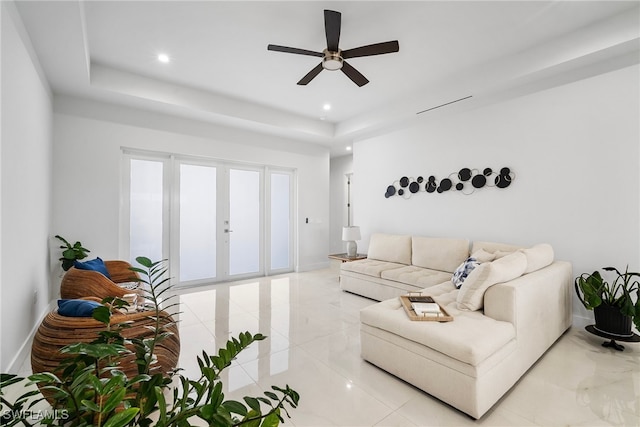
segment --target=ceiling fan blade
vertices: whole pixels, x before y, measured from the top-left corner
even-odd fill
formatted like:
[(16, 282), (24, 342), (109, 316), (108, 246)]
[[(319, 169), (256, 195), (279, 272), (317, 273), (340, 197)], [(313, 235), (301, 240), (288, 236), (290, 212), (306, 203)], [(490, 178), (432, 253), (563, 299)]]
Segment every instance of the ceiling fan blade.
[(390, 53), (399, 52), (399, 44), (397, 40), (396, 41), (392, 41), (374, 44), (351, 49), (343, 51), (341, 55), (344, 59), (367, 56), (371, 56)]
[(323, 69), (322, 62), (315, 67), (308, 73), (296, 84), (300, 85), (306, 85), (318, 75)]
[(338, 47), (340, 35), (341, 27), (341, 13), (339, 12), (328, 10), (324, 10), (325, 24), (325, 31), (327, 43), (327, 50), (334, 52), (338, 52)]
[(267, 48), (268, 50), (273, 51), (296, 54), (312, 56), (321, 57), (325, 55), (322, 53), (308, 50), (277, 45), (269, 44)]
[(343, 61), (341, 71), (346, 75), (356, 84), (360, 87), (366, 85), (369, 81), (358, 71), (345, 61)]

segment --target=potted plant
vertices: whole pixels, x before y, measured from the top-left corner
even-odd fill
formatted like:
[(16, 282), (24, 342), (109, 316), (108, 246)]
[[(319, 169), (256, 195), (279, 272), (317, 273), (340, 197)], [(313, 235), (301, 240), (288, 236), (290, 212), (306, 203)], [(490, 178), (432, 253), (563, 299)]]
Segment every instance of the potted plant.
[(640, 283), (637, 278), (640, 278), (640, 273), (628, 271), (628, 266), (623, 273), (614, 267), (604, 267), (604, 271), (611, 274), (615, 274), (611, 282), (606, 281), (598, 270), (591, 273), (584, 273), (577, 277), (574, 283), (577, 295), (583, 305), (589, 310), (594, 310), (594, 314), (596, 323), (595, 327), (605, 333), (623, 338), (633, 336), (631, 326), (632, 322), (640, 330)]
[[(154, 353), (155, 345), (173, 333), (161, 322), (159, 302), (167, 303), (173, 296), (167, 296), (169, 278), (164, 277), (167, 270), (163, 261), (151, 262), (148, 258), (140, 257), (136, 260), (145, 268), (131, 268), (142, 276), (140, 281), (149, 287), (144, 291), (152, 306), (150, 319), (155, 320), (155, 326), (149, 326), (151, 333), (148, 338), (126, 340), (120, 333), (128, 324), (111, 324), (113, 311), (128, 307), (127, 301), (112, 297), (105, 298), (102, 305), (93, 310), (93, 318), (105, 324), (105, 328), (92, 343), (75, 343), (62, 348), (61, 352), (69, 355), (57, 371), (35, 373), (28, 377), (29, 385), (36, 384), (51, 404), (51, 410), (45, 413), (32, 411), (34, 405), (46, 398), (37, 390), (30, 390), (11, 402), (2, 395), (5, 388), (25, 380), (13, 374), (0, 373), (0, 424), (32, 426), (46, 424), (65, 426), (83, 426), (112, 427), (141, 426), (178, 427), (191, 425), (195, 421), (217, 426), (275, 427), (284, 421), (284, 416), (290, 417), (287, 408), (297, 408), (299, 399), (298, 393), (287, 385), (283, 388), (273, 386), (260, 397), (244, 397), (242, 402), (225, 399), (220, 373), (231, 365), (232, 360), (252, 343), (267, 338), (260, 334), (240, 333), (238, 337), (230, 339), (215, 355), (210, 355), (203, 351), (197, 360), (201, 372), (199, 378), (187, 378), (177, 369), (167, 374), (155, 372), (151, 369), (157, 361)], [(123, 358), (134, 352), (139, 374), (129, 378), (118, 367)]]
[(83, 259), (87, 257), (87, 253), (90, 251), (82, 246), (81, 242), (77, 241), (72, 245), (65, 239), (59, 235), (54, 236), (65, 244), (60, 246), (60, 249), (63, 249), (62, 256), (59, 260), (62, 261), (62, 267), (64, 271), (68, 271), (74, 264), (75, 260)]

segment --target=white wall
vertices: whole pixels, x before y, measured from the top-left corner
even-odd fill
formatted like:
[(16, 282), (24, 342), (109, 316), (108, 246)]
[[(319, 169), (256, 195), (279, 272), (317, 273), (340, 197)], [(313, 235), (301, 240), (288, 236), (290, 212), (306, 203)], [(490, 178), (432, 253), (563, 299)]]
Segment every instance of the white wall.
[(51, 134), (52, 112), (50, 93), (47, 83), (40, 78), (38, 61), (31, 56), (32, 50), (13, 3), (3, 2), (0, 6), (1, 14), (1, 142), (1, 246), (2, 262), (0, 288), (1, 295), (0, 358), (0, 371), (5, 372), (20, 369), (15, 364), (19, 352), (25, 348), (25, 341), (46, 311), (51, 297), (50, 285), (49, 245), (51, 205)]
[[(330, 192), (331, 196), (330, 205), (331, 216), (330, 223), (330, 253), (339, 253), (346, 252), (346, 243), (342, 241), (342, 227), (347, 225), (347, 179), (346, 174), (353, 172), (353, 155), (349, 155), (332, 158), (330, 162)], [(352, 221), (354, 217), (355, 206), (352, 202)], [(357, 177), (352, 177), (353, 182)]]
[[(184, 119), (70, 98), (56, 98), (54, 121), (54, 166), (55, 170), (53, 224), (55, 232), (74, 240), (79, 240), (92, 251), (90, 255), (110, 259), (120, 258), (119, 228), (120, 224), (119, 210), (120, 204), (122, 147), (180, 154), (185, 154), (227, 160), (296, 168), (298, 180), (298, 251), (297, 270), (304, 270), (327, 266), (329, 215), (329, 153), (327, 148), (315, 147), (297, 142), (195, 122)], [(276, 145), (279, 149), (267, 148)], [(305, 223), (307, 216), (311, 222)]]
[[(640, 184), (639, 180), (640, 112), (640, 68), (634, 66), (494, 105), (434, 120), (421, 116), (414, 125), (392, 133), (356, 143), (354, 147), (355, 203), (368, 209), (356, 211), (356, 222), (362, 227), (363, 241), (359, 245), (365, 250), (371, 233), (382, 232), (461, 237), (526, 245), (547, 241), (553, 245), (557, 259), (572, 261), (575, 275), (610, 265), (622, 268), (627, 264), (636, 272), (640, 266)], [(396, 196), (388, 199), (384, 197), (386, 187), (403, 176), (435, 176), (440, 179), (464, 167), (496, 169), (509, 166), (518, 176), (508, 189), (484, 188), (469, 195), (457, 193), (419, 193), (407, 200)], [(573, 312), (579, 316), (591, 316), (575, 299)]]

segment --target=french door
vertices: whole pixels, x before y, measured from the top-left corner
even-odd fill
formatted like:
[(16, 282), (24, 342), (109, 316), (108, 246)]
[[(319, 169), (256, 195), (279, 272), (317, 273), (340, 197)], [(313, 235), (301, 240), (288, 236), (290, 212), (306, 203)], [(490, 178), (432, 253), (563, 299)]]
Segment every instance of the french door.
[(132, 259), (141, 255), (154, 259), (169, 258), (171, 271), (175, 284), (185, 286), (293, 271), (294, 203), (294, 171), (269, 167), (174, 157), (143, 156), (135, 153), (125, 153), (125, 167), (123, 215), (124, 235), (128, 234), (128, 246), (121, 249)]

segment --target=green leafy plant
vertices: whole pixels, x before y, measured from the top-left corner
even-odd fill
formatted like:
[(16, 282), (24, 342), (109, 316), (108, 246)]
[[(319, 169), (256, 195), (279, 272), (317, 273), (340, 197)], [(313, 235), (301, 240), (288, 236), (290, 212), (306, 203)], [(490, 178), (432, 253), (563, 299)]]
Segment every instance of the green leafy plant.
[(81, 242), (77, 241), (72, 245), (65, 239), (59, 235), (54, 236), (64, 244), (60, 246), (60, 249), (63, 249), (62, 257), (58, 259), (62, 262), (62, 267), (64, 271), (69, 270), (74, 264), (75, 260), (83, 259), (87, 257), (87, 253), (90, 251), (82, 246)]
[(605, 280), (600, 272), (596, 270), (592, 273), (583, 273), (575, 279), (574, 286), (579, 299), (588, 310), (592, 310), (602, 304), (606, 304), (618, 308), (623, 315), (630, 316), (637, 329), (640, 329), (640, 282), (636, 278), (640, 278), (640, 273), (634, 272), (629, 272), (627, 267), (624, 273), (613, 267), (605, 267), (603, 270), (610, 273), (615, 273), (615, 279), (610, 283)]
[[(111, 297), (103, 300), (103, 306), (94, 309), (93, 318), (105, 324), (105, 328), (92, 343), (78, 343), (66, 346), (61, 351), (70, 356), (55, 372), (36, 373), (28, 377), (30, 384), (36, 384), (52, 405), (51, 416), (38, 420), (38, 424), (73, 426), (99, 426), (112, 427), (135, 426), (189, 426), (194, 417), (214, 426), (275, 426), (284, 421), (283, 415), (290, 417), (286, 407), (297, 408), (300, 395), (287, 385), (283, 388), (274, 386), (261, 397), (244, 397), (243, 402), (225, 399), (220, 375), (242, 351), (255, 342), (266, 339), (264, 335), (245, 332), (232, 339), (213, 356), (204, 352), (196, 358), (200, 369), (200, 378), (191, 379), (181, 374), (179, 369), (164, 374), (152, 369), (156, 363), (154, 351), (156, 345), (171, 335), (165, 313), (160, 307), (160, 302), (171, 302), (164, 261), (152, 262), (147, 258), (141, 257), (136, 260), (145, 268), (131, 268), (140, 274), (147, 298), (151, 303), (150, 317), (154, 320), (149, 336), (128, 340), (121, 335), (128, 323), (111, 324), (112, 313), (128, 306), (126, 301)], [(6, 415), (2, 425), (32, 425), (28, 411), (45, 398), (36, 391), (26, 392), (11, 403), (2, 396), (5, 387), (24, 380), (16, 375), (2, 374), (0, 381), (0, 410)], [(124, 357), (134, 353), (138, 374), (129, 378), (119, 367)], [(169, 303), (164, 309), (178, 305)]]

